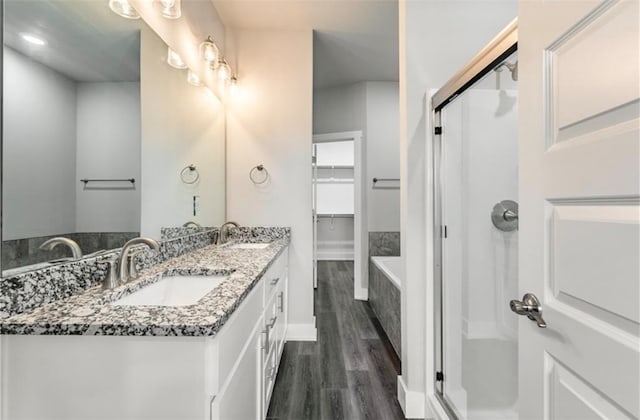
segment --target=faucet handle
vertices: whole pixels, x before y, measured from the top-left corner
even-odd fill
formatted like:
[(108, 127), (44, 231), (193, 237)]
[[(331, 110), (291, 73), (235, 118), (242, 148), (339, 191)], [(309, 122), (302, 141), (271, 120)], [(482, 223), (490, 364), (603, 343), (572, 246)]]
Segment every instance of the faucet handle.
[(129, 255), (128, 254), (127, 261), (128, 267), (129, 279), (133, 280), (138, 278), (139, 276), (139, 272), (136, 265), (136, 258), (146, 251), (142, 250), (133, 253)]
[(106, 260), (107, 268), (106, 274), (102, 284), (102, 290), (106, 290), (115, 288), (115, 287), (119, 286), (119, 280), (117, 275), (116, 266), (116, 260)]

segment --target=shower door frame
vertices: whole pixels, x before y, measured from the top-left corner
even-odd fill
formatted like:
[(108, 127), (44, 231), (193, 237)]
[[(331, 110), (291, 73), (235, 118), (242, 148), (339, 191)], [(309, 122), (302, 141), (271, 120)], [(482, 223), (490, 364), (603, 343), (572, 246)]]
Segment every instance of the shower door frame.
[(451, 102), (485, 76), (517, 50), (518, 30), (517, 17), (506, 27), (440, 89), (431, 98), (431, 128), (432, 149), (433, 209), (433, 264), (434, 322), (434, 335), (433, 386), (435, 397), (440, 407), (450, 419), (458, 419), (454, 410), (446, 401), (444, 394), (444, 384), (446, 377), (444, 366), (443, 311), (444, 307), (443, 280), (443, 243), (447, 235), (447, 228), (443, 221), (443, 200), (442, 157), (443, 143), (442, 110)]

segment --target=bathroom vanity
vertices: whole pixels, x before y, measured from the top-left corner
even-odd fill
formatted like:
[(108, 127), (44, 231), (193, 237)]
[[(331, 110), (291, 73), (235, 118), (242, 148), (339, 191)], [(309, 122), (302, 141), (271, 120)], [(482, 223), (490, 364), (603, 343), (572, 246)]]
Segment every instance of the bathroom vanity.
[[(2, 321), (2, 372), (3, 414), (5, 419), (182, 419), (264, 419), (284, 346), (287, 324), (288, 248), (289, 239), (288, 234), (267, 244), (236, 242), (220, 246), (210, 245), (149, 267), (135, 280), (106, 292), (98, 285), (78, 295), (42, 306), (32, 311), (12, 316)], [(175, 285), (208, 277), (217, 279), (200, 291), (204, 296), (184, 296), (184, 290), (166, 287), (161, 292), (145, 293), (169, 278)]]

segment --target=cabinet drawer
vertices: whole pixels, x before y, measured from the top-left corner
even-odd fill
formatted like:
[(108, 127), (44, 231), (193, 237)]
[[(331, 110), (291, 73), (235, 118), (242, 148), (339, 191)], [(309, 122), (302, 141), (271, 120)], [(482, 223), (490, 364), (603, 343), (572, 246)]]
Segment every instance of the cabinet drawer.
[(274, 345), (273, 348), (269, 355), (267, 360), (264, 365), (263, 373), (263, 401), (265, 409), (265, 414), (268, 409), (271, 395), (277, 374), (277, 351)]
[(285, 284), (280, 289), (276, 291), (275, 299), (276, 307), (275, 306), (277, 319), (273, 334), (274, 334), (274, 339), (279, 359), (283, 349), (285, 341), (287, 319), (286, 308), (287, 297)]
[(249, 294), (216, 336), (214, 342), (214, 361), (213, 370), (211, 374), (217, 377), (218, 386), (224, 383), (230, 372), (256, 324), (260, 319), (262, 312), (261, 300), (263, 293), (263, 288), (260, 281)]
[(264, 301), (265, 303), (269, 302), (271, 298), (279, 286), (283, 284), (287, 275), (287, 261), (288, 261), (286, 249), (273, 263), (267, 272), (263, 277), (264, 289)]

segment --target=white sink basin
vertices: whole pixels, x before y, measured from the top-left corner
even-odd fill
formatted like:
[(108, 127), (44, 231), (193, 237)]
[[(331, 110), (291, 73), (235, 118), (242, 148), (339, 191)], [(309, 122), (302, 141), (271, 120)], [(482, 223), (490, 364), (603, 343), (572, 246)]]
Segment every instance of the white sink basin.
[(229, 277), (225, 275), (209, 276), (194, 276), (168, 276), (116, 301), (111, 303), (111, 305), (122, 306), (186, 306), (195, 304), (203, 297)]
[(272, 244), (269, 243), (238, 243), (230, 246), (229, 248), (234, 249), (263, 249)]

